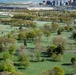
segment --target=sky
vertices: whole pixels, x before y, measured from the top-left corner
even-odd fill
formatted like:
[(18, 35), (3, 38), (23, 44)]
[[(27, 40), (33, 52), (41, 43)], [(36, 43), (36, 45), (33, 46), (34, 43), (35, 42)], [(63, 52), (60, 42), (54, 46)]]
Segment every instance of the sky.
[[(43, 0), (0, 0), (0, 2), (29, 2), (27, 1), (34, 2), (43, 2)], [(66, 1), (68, 0), (64, 0), (62, 1)]]
[(44, 0), (0, 0), (0, 2), (24, 2), (28, 1), (35, 2), (42, 2)]

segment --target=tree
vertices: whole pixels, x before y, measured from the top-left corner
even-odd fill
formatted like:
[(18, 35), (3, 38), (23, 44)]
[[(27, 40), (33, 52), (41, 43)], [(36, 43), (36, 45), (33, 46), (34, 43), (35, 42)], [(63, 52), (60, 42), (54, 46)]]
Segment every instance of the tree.
[(54, 32), (58, 30), (59, 29), (59, 25), (57, 23), (53, 22), (52, 23), (51, 29), (53, 33)]
[(25, 40), (27, 36), (27, 33), (25, 32), (20, 32), (18, 36), (18, 39), (21, 40)]
[(27, 42), (25, 38), (24, 41), (24, 45), (27, 46)]
[(53, 53), (54, 49), (58, 48), (56, 46), (52, 46), (47, 49), (47, 54), (49, 57), (53, 55), (54, 51)]
[(15, 73), (11, 73), (10, 75), (25, 75), (21, 72), (13, 72)]
[(41, 53), (39, 51), (35, 51), (35, 55), (36, 59), (37, 62), (41, 61)]
[(56, 46), (58, 47), (54, 49), (53, 52), (56, 54), (63, 54), (64, 49), (63, 48), (60, 44), (59, 46)]
[(44, 31), (44, 34), (47, 38), (47, 43), (49, 39), (50, 38), (48, 38), (51, 34), (49, 30), (45, 30), (47, 31)]
[(63, 59), (62, 55), (60, 54), (58, 54), (56, 60), (58, 61), (62, 61)]
[(44, 26), (42, 28), (43, 32), (47, 30), (50, 31), (51, 31), (51, 26), (48, 24), (44, 24)]
[(21, 26), (20, 25), (19, 30), (22, 30), (24, 28)]
[(56, 60), (57, 58), (57, 54), (53, 53), (51, 57), (53, 59), (51, 60), (58, 61)]
[(66, 42), (65, 38), (62, 37), (64, 36), (59, 35), (55, 37), (52, 39), (53, 44), (57, 46), (62, 48), (63, 51), (65, 48)]
[(4, 44), (0, 43), (0, 51), (1, 53), (4, 49), (3, 45)]
[(6, 52), (3, 52), (3, 58), (5, 61), (10, 58), (10, 55), (8, 51), (4, 51)]
[(76, 39), (76, 31), (73, 31), (72, 36), (73, 39)]
[(61, 35), (61, 31), (62, 30), (58, 29), (57, 34), (60, 35)]
[(12, 61), (7, 61), (5, 62), (4, 60), (0, 62), (0, 72), (5, 71), (11, 72), (15, 72), (15, 70), (14, 65), (10, 62)]
[(12, 38), (6, 38), (8, 37), (4, 38), (6, 37), (0, 37), (0, 43), (2, 50), (8, 50), (8, 45), (13, 44), (17, 43), (16, 42), (16, 39)]
[(54, 67), (52, 71), (52, 74), (55, 75), (64, 75), (64, 70), (62, 68), (58, 67)]
[(30, 63), (29, 59), (27, 55), (24, 54), (26, 53), (22, 53), (18, 56), (18, 60), (20, 67), (24, 67), (25, 68), (29, 67)]
[(10, 54), (11, 55), (15, 54), (16, 50), (17, 49), (15, 45), (10, 45), (9, 50), (8, 50)]
[(47, 70), (42, 73), (42, 75), (65, 75), (64, 72), (64, 70), (60, 67), (55, 67), (51, 70)]
[(36, 31), (32, 30), (33, 31), (29, 31), (27, 34), (27, 39), (30, 39), (28, 38), (32, 39), (33, 42), (35, 37), (36, 39), (37, 36)]

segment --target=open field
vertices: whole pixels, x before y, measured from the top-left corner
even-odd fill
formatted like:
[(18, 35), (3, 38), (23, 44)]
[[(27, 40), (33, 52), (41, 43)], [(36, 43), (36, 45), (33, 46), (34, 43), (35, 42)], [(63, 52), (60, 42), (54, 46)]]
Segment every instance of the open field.
[[(68, 50), (75, 50), (76, 49), (76, 45), (75, 40), (71, 39), (72, 32), (70, 31), (71, 32), (65, 31), (61, 33), (63, 34), (62, 35), (66, 40), (66, 44), (65, 49)], [(6, 35), (12, 31), (17, 31), (19, 27), (12, 27), (12, 28), (8, 25), (4, 25), (0, 24), (0, 32), (1, 36), (4, 35)], [(50, 45), (48, 44), (52, 45), (52, 41), (53, 37), (57, 36), (57, 33), (51, 33), (51, 35), (48, 40), (47, 42), (47, 37), (43, 36), (42, 40), (42, 44), (44, 44), (46, 46)], [(47, 24), (47, 23), (51, 25), (51, 22), (39, 22), (38, 20), (37, 25), (37, 27), (41, 27), (45, 24)], [(28, 47), (30, 46), (32, 46), (28, 43), (29, 44)], [(63, 26), (63, 24), (60, 25)], [(3, 31), (3, 35), (2, 33)], [(28, 28), (28, 30), (29, 30), (29, 29)]]
[[(37, 27), (36, 28), (29, 25), (33, 25), (34, 24), (30, 21), (27, 21), (23, 19), (24, 20), (18, 19), (20, 20), (16, 19), (13, 19), (15, 20), (11, 20), (9, 23), (9, 25), (6, 24), (8, 24), (5, 20), (6, 25), (2, 23), (0, 23), (0, 38), (3, 40), (0, 40), (3, 43), (1, 44), (0, 45), (0, 49), (2, 48), (3, 51), (0, 54), (0, 63), (2, 60), (7, 61), (2, 58), (4, 51), (8, 50), (6, 51), (11, 55), (8, 57), (12, 57), (8, 59), (11, 59), (12, 60), (14, 65), (17, 72), (21, 72), (25, 75), (42, 75), (42, 72), (46, 70), (52, 69), (57, 66), (61, 67), (64, 70), (65, 74), (66, 75), (74, 75), (72, 74), (76, 73), (76, 65), (72, 64), (71, 59), (72, 58), (76, 56), (76, 40), (73, 39), (73, 37), (71, 37), (73, 32), (72, 30), (64, 29), (63, 28), (63, 32), (62, 30), (60, 35), (59, 33), (59, 38), (61, 34), (62, 38), (64, 38), (66, 43), (64, 44), (66, 45), (63, 44), (65, 47), (65, 51), (64, 48), (62, 49), (63, 53), (63, 55), (60, 51), (59, 53), (54, 52), (58, 48), (59, 44), (53, 49), (51, 48), (51, 52), (49, 52), (49, 53), (53, 53), (49, 55), (51, 55), (55, 54), (55, 58), (52, 58), (52, 56), (49, 56), (48, 52), (48, 48), (50, 49), (50, 46), (55, 46), (55, 44), (53, 44), (53, 38), (57, 36), (57, 31), (52, 30), (52, 28), (48, 31), (52, 34), (48, 37), (47, 38), (45, 31), (47, 29), (42, 30), (42, 26), (44, 29), (44, 24), (50, 25), (49, 29), (53, 24), (53, 22), (47, 21), (33, 21), (36, 22)], [(23, 64), (22, 67), (19, 62), (19, 57), (20, 53), (18, 52), (21, 52), (22, 56), (24, 53), (27, 59), (27, 56), (29, 61), (30, 61), (30, 66), (26, 68), (22, 68)], [(11, 38), (12, 38), (16, 40), (15, 46), (13, 46), (10, 50), (10, 45), (8, 39), (7, 41), (4, 39), (8, 38), (6, 39)], [(55, 23), (59, 25), (60, 27), (58, 28), (64, 27), (62, 26), (67, 26), (67, 24), (63, 22), (56, 21)], [(30, 32), (34, 31), (33, 33), (35, 34), (36, 32), (36, 36), (32, 37), (32, 38), (27, 36)], [(15, 47), (16, 45), (17, 49), (13, 54), (10, 54), (14, 49), (12, 48)], [(39, 62), (37, 58), (38, 56), (39, 55), (35, 53), (38, 52), (41, 54), (39, 56), (40, 58)], [(61, 60), (58, 59), (58, 57), (55, 61), (56, 56), (57, 58), (60, 53), (62, 58), (60, 58)], [(21, 26), (23, 28), (20, 28), (20, 24), (25, 26)], [(17, 24), (18, 25), (19, 22), (19, 26), (15, 26), (13, 26)], [(41, 39), (39, 39), (39, 38), (41, 34)], [(39, 31), (38, 32), (35, 30), (38, 30), (39, 28)], [(62, 47), (62, 44), (60, 49), (63, 47), (63, 45)], [(21, 32), (22, 38), (20, 35)], [(41, 15), (41, 17), (43, 16), (45, 15)], [(10, 22), (12, 23), (10, 26)], [(21, 24), (21, 22), (23, 23), (25, 24)], [(24, 17), (24, 16), (25, 15), (21, 16)], [(39, 32), (40, 30), (40, 33), (37, 33)], [(25, 60), (25, 59), (26, 58), (22, 59)], [(46, 13), (45, 16), (46, 18)], [(41, 60), (44, 59), (43, 61)], [(5, 37), (2, 37), (3, 36)], [(5, 49), (7, 50), (4, 50)]]
[[(51, 58), (45, 58), (47, 59), (43, 62), (31, 62), (30, 68), (29, 66), (27, 69), (18, 69), (18, 71), (20, 71), (27, 75), (39, 75), (43, 72), (42, 71), (49, 69), (51, 69), (56, 66), (59, 66), (63, 68), (66, 74), (67, 75), (68, 74), (69, 75), (76, 72), (76, 67), (71, 65), (70, 59), (67, 58), (70, 58), (76, 55), (76, 53), (65, 53), (63, 56), (63, 61), (61, 62), (56, 62), (51, 60)], [(17, 66), (16, 68), (18, 68)]]

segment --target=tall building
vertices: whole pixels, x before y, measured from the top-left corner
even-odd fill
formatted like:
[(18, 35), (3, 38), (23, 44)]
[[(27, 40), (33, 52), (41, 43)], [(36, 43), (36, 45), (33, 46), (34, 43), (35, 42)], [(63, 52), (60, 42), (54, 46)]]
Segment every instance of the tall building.
[(60, 6), (60, 0), (55, 0), (55, 6)]
[(76, 2), (76, 0), (73, 0), (73, 2)]
[(48, 5), (52, 5), (50, 0), (47, 0), (46, 3)]
[(73, 1), (74, 0), (70, 0), (71, 4)]

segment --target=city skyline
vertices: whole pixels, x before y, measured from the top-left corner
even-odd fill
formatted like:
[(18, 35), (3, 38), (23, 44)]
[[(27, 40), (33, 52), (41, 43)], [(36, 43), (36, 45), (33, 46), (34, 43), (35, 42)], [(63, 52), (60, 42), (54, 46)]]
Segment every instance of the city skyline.
[[(0, 0), (0, 2), (40, 2), (47, 1), (49, 0)], [(62, 0), (65, 1), (71, 1), (69, 0)], [(50, 0), (48, 1), (52, 1), (54, 0)]]

